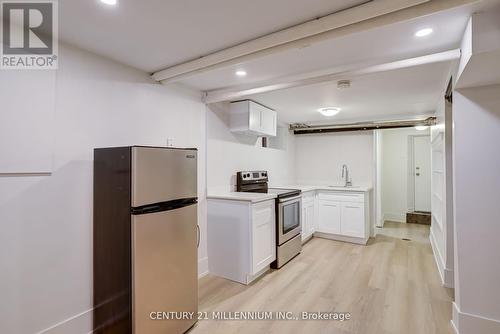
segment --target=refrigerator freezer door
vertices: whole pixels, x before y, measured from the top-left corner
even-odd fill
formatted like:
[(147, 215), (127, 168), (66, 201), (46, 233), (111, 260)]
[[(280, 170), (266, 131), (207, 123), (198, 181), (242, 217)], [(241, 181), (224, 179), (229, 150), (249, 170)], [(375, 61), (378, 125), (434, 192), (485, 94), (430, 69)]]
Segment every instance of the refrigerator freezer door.
[(136, 207), (156, 203), (185, 198), (193, 198), (197, 197), (197, 151), (193, 150), (171, 149), (147, 147), (132, 147), (132, 201), (131, 206)]
[[(195, 323), (197, 318), (198, 291), (197, 272), (197, 204), (169, 211), (132, 216), (132, 315), (133, 334), (183, 333)], [(150, 318), (152, 312), (175, 312), (179, 315), (183, 312), (193, 312), (191, 318), (180, 320), (154, 320)]]

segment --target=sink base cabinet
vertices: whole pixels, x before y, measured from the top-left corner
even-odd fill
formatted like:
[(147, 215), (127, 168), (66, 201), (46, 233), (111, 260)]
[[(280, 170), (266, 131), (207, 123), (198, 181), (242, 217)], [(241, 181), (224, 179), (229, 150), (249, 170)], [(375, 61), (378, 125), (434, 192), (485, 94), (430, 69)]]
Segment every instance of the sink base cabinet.
[(339, 202), (322, 199), (319, 199), (319, 209), (318, 207), (319, 212), (318, 229), (316, 230), (326, 233), (337, 234), (341, 234), (341, 203)]
[(244, 284), (248, 284), (267, 271), (270, 267), (270, 263), (276, 259), (276, 235), (275, 212), (275, 203), (274, 199), (256, 203), (230, 200), (208, 199), (208, 206), (207, 237), (209, 265), (209, 272), (214, 275), (226, 278)]
[(370, 231), (369, 220), (369, 197), (368, 193), (355, 193), (327, 192), (325, 191), (318, 194), (318, 226), (314, 235), (319, 237), (361, 244), (366, 244), (369, 238)]

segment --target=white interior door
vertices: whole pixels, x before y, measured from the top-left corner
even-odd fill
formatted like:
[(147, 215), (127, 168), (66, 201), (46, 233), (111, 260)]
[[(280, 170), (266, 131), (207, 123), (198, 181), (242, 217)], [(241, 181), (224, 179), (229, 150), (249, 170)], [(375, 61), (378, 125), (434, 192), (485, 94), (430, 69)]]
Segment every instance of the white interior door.
[(415, 211), (422, 211), (431, 212), (431, 153), (430, 136), (414, 136), (414, 189), (415, 195), (414, 197)]

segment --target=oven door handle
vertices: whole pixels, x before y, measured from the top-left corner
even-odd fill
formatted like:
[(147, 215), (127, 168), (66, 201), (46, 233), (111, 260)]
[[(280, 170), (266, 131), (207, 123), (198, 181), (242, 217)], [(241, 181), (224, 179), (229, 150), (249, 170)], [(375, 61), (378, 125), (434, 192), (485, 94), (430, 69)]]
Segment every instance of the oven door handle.
[(302, 196), (303, 195), (298, 195), (298, 196), (287, 198), (279, 199), (279, 203), (292, 202), (290, 201), (300, 200)]

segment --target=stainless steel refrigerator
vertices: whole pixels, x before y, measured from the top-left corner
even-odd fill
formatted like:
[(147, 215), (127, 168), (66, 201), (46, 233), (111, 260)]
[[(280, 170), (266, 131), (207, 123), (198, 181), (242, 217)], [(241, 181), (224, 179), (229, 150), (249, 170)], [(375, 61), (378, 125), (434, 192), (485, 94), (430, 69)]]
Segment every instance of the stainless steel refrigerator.
[[(199, 241), (199, 232), (197, 222), (197, 149), (182, 149), (133, 146), (130, 147), (94, 149), (94, 330), (98, 333), (132, 333), (136, 334), (183, 333), (193, 326), (197, 318), (197, 245)], [(184, 319), (166, 319), (167, 315), (175, 316), (184, 314)]]

